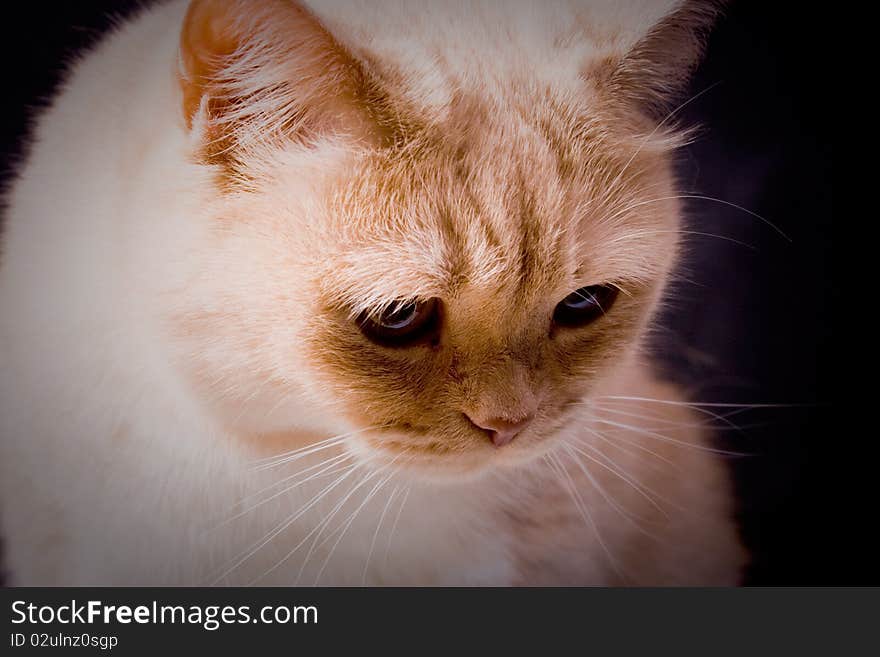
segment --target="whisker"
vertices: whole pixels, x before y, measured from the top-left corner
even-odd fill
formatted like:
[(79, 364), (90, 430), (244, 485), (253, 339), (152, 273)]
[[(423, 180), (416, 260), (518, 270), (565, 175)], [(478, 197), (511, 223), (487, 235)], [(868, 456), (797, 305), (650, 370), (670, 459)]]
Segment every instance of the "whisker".
[[(655, 422), (670, 427), (685, 429), (704, 429), (712, 432), (735, 431), (746, 435), (746, 430), (771, 426), (769, 422), (752, 422), (744, 424), (733, 423), (730, 418), (748, 412), (751, 408), (742, 408), (722, 413), (707, 413), (711, 417), (691, 422), (684, 422), (658, 416), (634, 413), (606, 407), (597, 404), (592, 407), (603, 413), (611, 413), (616, 415)], [(647, 429), (657, 430), (657, 427), (643, 427)], [(715, 423), (717, 419), (723, 426)], [(701, 409), (694, 408), (694, 412)]]
[(383, 559), (383, 566), (387, 565), (388, 560), (391, 549), (393, 538), (411, 490), (411, 486), (407, 486), (402, 497), (402, 500), (397, 512), (389, 534)]
[[(300, 580), (311, 557), (317, 549), (320, 549), (327, 541), (331, 539), (338, 529), (333, 531), (321, 542), (319, 542), (324, 531), (330, 524), (335, 516), (343, 507), (356, 491), (369, 481), (378, 476), (391, 467), (400, 454), (397, 455), (392, 461), (379, 469), (375, 470), (363, 479), (344, 496), (331, 510), (315, 529), (318, 531), (313, 540), (302, 563), (294, 585), (298, 585)], [(281, 561), (286, 561), (293, 553), (297, 551), (302, 544), (301, 542)], [(315, 530), (309, 533), (310, 537)]]
[(615, 571), (622, 579), (626, 579), (602, 537), (597, 525), (593, 517), (582, 498), (569, 474), (562, 464), (556, 459), (552, 453), (543, 455), (545, 459), (552, 468), (562, 477), (562, 481), (573, 500), (576, 508), (584, 520), (588, 527), (591, 527), (596, 537), (597, 541), (606, 555), (612, 567)]
[(359, 513), (383, 486), (389, 482), (395, 473), (391, 471), (384, 479), (377, 483), (366, 497), (350, 516), (347, 522), (333, 545), (319, 570), (313, 585), (317, 586), (324, 571), (331, 560), (336, 549)]
[[(741, 431), (744, 427), (734, 424), (729, 418), (734, 415), (744, 412), (751, 409), (738, 409), (728, 413), (718, 414), (708, 411), (705, 412), (712, 417), (694, 422), (682, 422), (663, 417), (634, 413), (618, 409), (612, 408), (599, 404), (591, 404), (592, 407), (601, 412), (657, 422), (665, 425), (682, 428), (710, 428), (713, 430), (718, 430), (731, 429)], [(726, 426), (720, 427), (712, 423), (716, 420), (721, 421)], [(691, 409), (696, 411), (701, 409)]]
[(336, 445), (355, 435), (378, 428), (377, 426), (360, 429), (343, 434), (308, 445), (302, 448), (273, 457), (269, 458), (268, 462), (259, 463), (251, 469), (258, 471), (261, 470), (270, 469), (289, 462), (296, 460), (313, 453)]
[(314, 449), (320, 446), (330, 444), (334, 444), (340, 441), (349, 434), (340, 434), (319, 441), (308, 443), (310, 444), (292, 450), (283, 452), (278, 454), (254, 460), (249, 464), (252, 466), (259, 466), (268, 463), (273, 463), (278, 460)]
[(690, 401), (659, 399), (635, 396), (608, 395), (596, 397), (596, 399), (600, 399), (647, 402), (680, 406), (754, 409), (769, 408), (788, 408), (809, 407), (813, 404), (783, 403), (733, 403), (711, 402)]
[[(391, 461), (374, 472), (378, 475), (390, 469), (393, 465), (405, 452), (403, 452), (394, 457)], [(329, 541), (342, 526), (351, 515), (350, 515), (326, 537), (325, 537), (323, 541), (317, 545), (317, 549), (319, 549)]]
[[(613, 439), (593, 428), (588, 429), (594, 436), (607, 443), (613, 447), (629, 455), (636, 456), (636, 454), (620, 446), (619, 442), (631, 446), (656, 458), (676, 470), (680, 469), (678, 465), (673, 461), (643, 445), (634, 440), (630, 440), (618, 435), (614, 435)], [(594, 419), (591, 414), (591, 419)]]
[(632, 163), (652, 137), (656, 135), (661, 128), (676, 114), (688, 105), (701, 97), (719, 85), (722, 81), (717, 81), (706, 88), (695, 94), (668, 113), (642, 141), (637, 149), (617, 175), (608, 187), (613, 188), (621, 179)]
[[(327, 519), (315, 525), (300, 541), (269, 569), (249, 582), (247, 586), (252, 586), (269, 575), (280, 567), (288, 560), (311, 538), (317, 533), (318, 534), (313, 541), (312, 548), (320, 535), (320, 532), (326, 527), (329, 522), (330, 517), (349, 499), (350, 495), (373, 476), (374, 473), (359, 481), (343, 500), (334, 507)], [(311, 547), (301, 567), (297, 577), (297, 583), (299, 579), (311, 553)]]
[(291, 525), (331, 491), (357, 470), (359, 464), (351, 465), (343, 475), (322, 490), (298, 511), (290, 516), (277, 527), (266, 534), (262, 538), (245, 550), (241, 556), (233, 559), (234, 563), (224, 570), (222, 574), (216, 577), (212, 585), (216, 584), (230, 574)]
[[(789, 408), (810, 407), (810, 404), (748, 403), (699, 402), (678, 400), (665, 400), (641, 397), (613, 396), (605, 396), (595, 398), (599, 401), (643, 402), (682, 407), (686, 407), (694, 411), (718, 420), (727, 426), (740, 431), (746, 427), (736, 425), (728, 417), (752, 410), (778, 408)], [(724, 413), (713, 411), (712, 408), (733, 409)]]
[(398, 483), (392, 490), (378, 520), (375, 532), (374, 532), (368, 552), (362, 576), (361, 585), (366, 587), (367, 578), (370, 562), (374, 552), (378, 537), (386, 515), (391, 507), (392, 503), (400, 488)]
[(337, 502), (326, 516), (292, 549), (269, 571), (263, 577), (269, 574), (286, 561), (303, 546), (308, 539), (314, 536), (300, 567), (294, 585), (298, 585), (307, 565), (315, 551), (319, 546), (319, 541), (324, 531), (330, 524), (335, 516), (344, 506), (357, 490), (380, 474), (380, 469), (371, 472), (357, 483), (352, 489)]
[[(253, 498), (259, 497), (271, 489), (282, 485), (296, 478), (322, 467), (327, 464), (336, 463), (352, 458), (354, 456), (347, 452), (343, 452), (298, 471), (266, 486), (260, 490), (249, 494), (241, 500), (238, 504), (242, 504)], [(310, 477), (302, 482), (297, 482), (297, 485), (311, 480), (313, 478)]]
[(638, 521), (646, 522), (649, 520), (635, 515), (622, 508), (610, 495), (581, 460), (577, 458), (577, 454), (572, 450), (570, 445), (567, 442), (564, 447), (570, 458), (579, 468), (607, 503), (640, 531), (653, 538), (657, 538), (645, 529)]
[[(571, 448), (581, 455), (607, 470), (622, 480), (639, 493), (653, 506), (668, 519), (668, 515), (666, 512), (646, 490), (651, 490), (635, 482), (624, 474), (617, 463), (597, 448), (585, 442), (580, 443), (594, 451), (608, 461), (612, 463), (614, 467), (609, 466), (588, 454), (576, 446), (570, 444)], [(652, 493), (659, 496), (655, 491), (649, 491)]]
[(698, 194), (679, 194), (649, 199), (632, 203), (615, 212), (603, 220), (611, 221), (622, 215), (636, 208), (655, 203), (672, 200), (685, 199), (704, 200), (719, 203), (739, 210), (747, 214), (756, 218), (779, 234), (788, 242), (792, 242), (791, 238), (777, 226), (762, 216), (744, 207), (732, 202), (717, 198)]
[[(331, 458), (332, 464), (327, 461), (318, 464), (309, 469), (319, 466), (325, 466), (320, 471), (313, 474), (301, 481), (295, 482), (286, 487), (267, 498), (260, 501), (239, 512), (233, 516), (222, 521), (210, 531), (214, 531), (247, 514), (265, 504), (289, 492), (294, 488), (302, 485), (320, 476), (338, 473), (346, 469), (349, 465), (338, 467), (341, 461), (345, 461), (351, 459), (352, 455), (344, 454)], [(244, 503), (247, 499), (255, 497), (278, 485), (291, 478), (300, 477), (303, 472), (299, 472), (292, 475), (281, 482), (277, 482), (245, 498), (239, 503)]]
[(608, 241), (607, 244), (617, 244), (632, 241), (637, 241), (644, 237), (652, 235), (670, 234), (683, 235), (693, 235), (701, 237), (706, 237), (718, 239), (739, 245), (754, 251), (758, 249), (753, 245), (729, 236), (701, 231), (681, 229), (675, 230), (642, 230), (629, 232), (617, 238)]
[(672, 438), (659, 433), (638, 427), (597, 417), (593, 417), (595, 421), (612, 426), (633, 431), (642, 435), (650, 436), (662, 441), (688, 448), (720, 455), (741, 457), (750, 455), (744, 453), (722, 450), (695, 443), (690, 443)]

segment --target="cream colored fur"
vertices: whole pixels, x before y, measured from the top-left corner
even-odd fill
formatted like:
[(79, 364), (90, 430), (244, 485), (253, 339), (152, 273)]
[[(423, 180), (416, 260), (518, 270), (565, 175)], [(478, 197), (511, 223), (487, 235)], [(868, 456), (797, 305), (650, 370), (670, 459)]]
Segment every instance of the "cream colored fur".
[[(612, 446), (596, 442), (614, 461), (583, 470), (558, 441), (523, 440), (518, 452), (479, 446), (458, 474), (403, 468), (380, 487), (343, 533), (336, 533), (386, 474), (356, 412), (373, 412), (346, 378), (319, 359), (329, 355), (306, 340), (323, 316), (316, 309), (329, 295), (351, 315), (406, 294), (435, 294), (446, 256), (413, 200), (411, 230), (391, 234), (412, 245), (410, 262), (387, 236), (352, 256), (359, 218), (366, 192), (339, 187), (371, 166), (371, 144), (335, 128), (307, 147), (289, 144), (270, 126), (284, 91), (262, 97), (239, 133), (238, 161), (248, 167), (231, 190), (218, 191), (218, 168), (198, 160), (209, 121), (203, 106), (190, 127), (181, 109), (178, 51), (187, 2), (174, 1), (138, 15), (75, 65), (59, 97), (37, 122), (30, 156), (8, 193), (0, 269), (0, 509), (7, 570), (13, 583), (26, 585), (169, 584), (507, 584), (736, 583), (744, 560), (731, 518), (731, 496), (723, 465), (707, 446), (697, 418), (680, 406), (607, 400), (614, 395), (680, 401), (678, 391), (655, 382), (640, 346), (676, 254), (678, 209), (671, 200), (600, 226), (588, 268), (545, 295), (550, 307), (578, 285), (612, 280), (648, 286), (629, 341), (617, 346), (579, 396), (653, 418)], [(451, 120), (457, 93), (495, 100), (504, 108), (525, 74), (565, 100), (602, 95), (583, 81), (583, 71), (610, 53), (621, 57), (673, 7), (660, 3), (439, 3), (315, 1), (313, 11), (354, 56), (395, 65), (393, 101), (427, 124)], [(509, 263), (476, 235), (469, 245), (470, 285), (487, 292), (473, 297), (473, 313), (491, 313)], [(639, 180), (672, 192), (665, 156), (670, 135), (648, 129), (620, 140), (622, 153), (657, 172)], [(306, 505), (338, 475), (259, 494), (285, 477), (337, 454), (365, 465), (310, 507)], [(552, 432), (587, 440), (610, 428), (595, 421), (602, 411), (584, 405)], [(347, 441), (275, 468), (253, 469), (261, 458), (354, 431)], [(605, 205), (606, 215), (647, 198), (627, 191)], [(504, 143), (506, 110), (497, 113), (498, 131), (481, 137), (485, 146)], [(486, 352), (498, 335), (460, 329)], [(547, 192), (546, 207), (567, 207), (563, 191)], [(618, 468), (653, 492), (639, 491), (611, 471)], [(538, 137), (529, 136), (537, 162), (548, 158)], [(503, 194), (495, 202), (487, 193), (487, 204), (502, 222)], [(507, 169), (481, 184), (497, 192)], [(613, 240), (635, 242), (626, 252), (601, 245)], [(337, 512), (316, 543), (314, 530), (336, 508)], [(650, 209), (667, 217), (652, 229)], [(265, 79), (244, 81), (264, 89)]]

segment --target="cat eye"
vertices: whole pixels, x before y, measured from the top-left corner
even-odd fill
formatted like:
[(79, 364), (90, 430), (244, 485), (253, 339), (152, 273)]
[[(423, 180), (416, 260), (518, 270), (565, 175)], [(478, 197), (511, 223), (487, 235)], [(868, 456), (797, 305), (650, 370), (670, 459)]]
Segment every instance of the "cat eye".
[(416, 300), (394, 303), (377, 316), (371, 316), (364, 312), (356, 321), (365, 336), (378, 344), (391, 347), (404, 347), (427, 341), (436, 341), (440, 325), (440, 299), (433, 298), (426, 300)]
[(553, 314), (553, 320), (556, 325), (568, 327), (578, 327), (591, 323), (607, 312), (611, 307), (616, 299), (619, 291), (616, 287), (609, 285), (594, 285), (581, 288), (571, 293), (558, 303)]

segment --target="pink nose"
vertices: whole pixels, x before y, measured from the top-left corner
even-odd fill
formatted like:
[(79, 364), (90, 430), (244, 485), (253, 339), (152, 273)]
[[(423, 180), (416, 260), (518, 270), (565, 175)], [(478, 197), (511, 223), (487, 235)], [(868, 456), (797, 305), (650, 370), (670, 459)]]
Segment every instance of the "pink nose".
[(534, 415), (530, 414), (524, 418), (514, 421), (505, 418), (495, 417), (494, 418), (478, 419), (468, 416), (472, 423), (476, 426), (486, 431), (496, 447), (501, 447), (511, 442), (533, 419)]

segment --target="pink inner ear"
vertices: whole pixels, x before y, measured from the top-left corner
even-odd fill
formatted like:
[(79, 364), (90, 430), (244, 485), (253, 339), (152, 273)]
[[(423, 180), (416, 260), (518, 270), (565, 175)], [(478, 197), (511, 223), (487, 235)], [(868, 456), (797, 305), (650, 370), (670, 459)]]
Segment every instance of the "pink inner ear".
[(244, 136), (282, 134), (293, 139), (306, 139), (311, 135), (334, 130), (368, 137), (378, 129), (369, 120), (362, 101), (360, 66), (311, 13), (295, 2), (276, 0), (192, 0), (183, 26), (180, 45), (182, 108), (189, 128), (207, 98), (205, 159), (211, 163), (227, 164), (237, 144)]
[(219, 2), (215, 0), (194, 0), (190, 4), (181, 33), (180, 54), (181, 61), (180, 82), (183, 94), (183, 110), (189, 128), (200, 106), (202, 98), (208, 91), (212, 81), (219, 71), (220, 63), (233, 54), (240, 45), (241, 36), (235, 28), (235, 14), (243, 9), (235, 2)]

